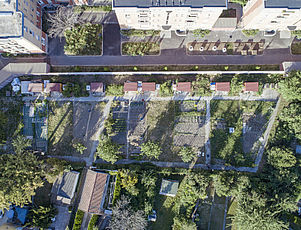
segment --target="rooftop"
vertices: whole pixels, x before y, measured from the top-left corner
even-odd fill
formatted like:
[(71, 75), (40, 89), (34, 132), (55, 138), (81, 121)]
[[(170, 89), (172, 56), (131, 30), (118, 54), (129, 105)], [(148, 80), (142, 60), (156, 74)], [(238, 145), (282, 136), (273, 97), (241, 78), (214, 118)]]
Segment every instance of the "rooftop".
[(258, 92), (258, 82), (245, 82), (244, 85), (245, 85), (245, 89), (243, 90), (248, 91)]
[(61, 179), (59, 187), (57, 194), (59, 196), (58, 199), (62, 198), (66, 198), (61, 200), (65, 203), (71, 204), (70, 203), (72, 198), (73, 198), (77, 184), (79, 177), (79, 172), (74, 171), (70, 171), (64, 173)]
[(138, 89), (138, 83), (136, 82), (125, 82), (124, 85), (124, 91), (137, 91)]
[(301, 7), (301, 1), (299, 0), (265, 0), (265, 7), (268, 8), (285, 8), (296, 9), (300, 9)]
[(101, 82), (93, 82), (90, 84), (90, 88), (91, 92), (93, 92), (102, 93), (103, 91), (103, 83)]
[(53, 92), (61, 92), (62, 90), (62, 84), (60, 83), (47, 83), (46, 86), (45, 91), (46, 93)]
[(159, 194), (168, 196), (172, 196), (172, 197), (176, 196), (177, 190), (178, 192), (179, 182), (177, 181), (162, 179), (161, 187), (160, 192)]
[(191, 92), (191, 82), (178, 82), (177, 85), (176, 91), (177, 89), (177, 91), (186, 92)]
[(143, 8), (154, 7), (191, 7), (195, 8), (210, 7), (226, 7), (227, 5), (227, 0), (113, 0), (113, 6), (116, 7), (139, 7)]
[(104, 197), (106, 188), (107, 180), (109, 178), (109, 174), (94, 171), (90, 170), (87, 170), (87, 171), (82, 192), (79, 205), (79, 209), (86, 212), (93, 213), (98, 213), (101, 211), (105, 196)]
[(224, 91), (229, 92), (230, 90), (230, 82), (216, 82), (216, 86), (215, 90), (218, 91)]
[(1, 11), (6, 9), (2, 9), (0, 5), (0, 38), (10, 37), (15, 36), (21, 36), (22, 34), (22, 14), (21, 12), (7, 11), (8, 12)]
[(28, 92), (39, 93), (39, 92), (43, 92), (43, 84), (41, 83), (29, 83), (28, 86)]
[(155, 82), (142, 82), (142, 91), (155, 91), (156, 87), (156, 86)]

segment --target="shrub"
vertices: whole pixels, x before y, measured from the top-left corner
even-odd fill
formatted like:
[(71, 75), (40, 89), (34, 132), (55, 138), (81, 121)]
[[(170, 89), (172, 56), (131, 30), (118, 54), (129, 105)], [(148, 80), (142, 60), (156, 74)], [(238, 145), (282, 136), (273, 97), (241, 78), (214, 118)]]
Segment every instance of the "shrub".
[(142, 155), (146, 156), (148, 158), (153, 158), (158, 159), (160, 155), (162, 152), (160, 145), (156, 143), (149, 141), (147, 142), (142, 144), (141, 147), (141, 151)]
[(77, 210), (75, 218), (73, 228), (71, 229), (76, 230), (80, 230), (81, 228), (82, 223), (84, 215), (84, 212), (80, 210)]
[(130, 29), (128, 30), (121, 30), (120, 33), (125, 36), (131, 37), (132, 36), (142, 37), (149, 36), (159, 36), (160, 34), (160, 30), (140, 30), (134, 29)]
[(106, 89), (106, 95), (111, 96), (123, 96), (124, 92), (123, 91), (123, 86), (121, 85), (108, 85)]
[(172, 96), (173, 94), (173, 92), (171, 86), (171, 81), (168, 81), (164, 82), (162, 85), (161, 83), (160, 90), (160, 96), (163, 97)]
[(250, 30), (242, 30), (243, 34), (248, 37), (254, 36), (260, 31), (257, 29), (252, 29)]
[(210, 30), (206, 30), (198, 29), (193, 31), (193, 36), (196, 37), (201, 37), (202, 38), (209, 34), (211, 31)]
[(291, 31), (291, 33), (294, 37), (295, 35), (297, 39), (301, 39), (301, 30), (294, 30), (296, 31)]
[(211, 94), (210, 87), (210, 78), (206, 76), (202, 75), (198, 75), (195, 81), (192, 82), (192, 91), (194, 96), (204, 96), (209, 95)]
[(118, 198), (119, 198), (121, 190), (121, 181), (119, 173), (116, 175), (115, 189), (113, 194), (113, 198), (112, 202), (113, 206)]
[(182, 147), (182, 148), (179, 153), (179, 156), (180, 154), (182, 160), (184, 161), (182, 162), (187, 162), (185, 163), (192, 161), (194, 157), (198, 156), (197, 155), (197, 152), (190, 147)]
[(118, 160), (118, 156), (120, 152), (120, 150), (119, 152), (120, 147), (119, 145), (113, 142), (109, 136), (102, 135), (99, 140), (99, 144), (97, 148), (97, 151), (95, 156), (97, 156), (104, 160), (108, 162), (114, 163)]
[(88, 230), (93, 230), (97, 223), (99, 218), (99, 216), (95, 214), (93, 214), (88, 226)]
[(160, 44), (152, 42), (126, 42), (122, 43), (122, 53), (125, 55), (135, 56), (154, 55), (159, 54), (160, 48)]

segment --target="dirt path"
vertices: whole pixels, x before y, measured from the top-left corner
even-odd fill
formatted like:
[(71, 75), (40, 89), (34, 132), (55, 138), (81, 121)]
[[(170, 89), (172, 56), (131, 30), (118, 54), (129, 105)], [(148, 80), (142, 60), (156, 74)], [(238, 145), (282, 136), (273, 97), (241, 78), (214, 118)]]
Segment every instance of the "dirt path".
[(210, 138), (210, 129), (211, 125), (210, 118), (211, 120), (210, 107), (210, 100), (206, 100), (206, 112), (205, 129), (205, 141), (206, 159), (206, 164), (210, 164), (211, 162), (211, 155)]
[[(108, 117), (110, 112), (110, 109), (112, 104), (113, 98), (111, 98), (106, 105), (104, 109), (102, 118), (100, 124), (96, 133), (96, 136), (100, 136), (104, 129), (104, 125), (105, 121)], [(91, 166), (94, 160), (94, 155), (96, 151), (99, 141), (97, 140), (92, 142), (91, 152), (89, 158), (85, 159), (87, 164), (87, 166)]]

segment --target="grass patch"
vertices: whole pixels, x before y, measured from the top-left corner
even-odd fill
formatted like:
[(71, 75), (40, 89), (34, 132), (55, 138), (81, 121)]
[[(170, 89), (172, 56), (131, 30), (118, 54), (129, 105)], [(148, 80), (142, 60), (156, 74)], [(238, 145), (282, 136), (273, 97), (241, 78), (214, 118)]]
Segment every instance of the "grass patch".
[(211, 31), (209, 30), (195, 29), (197, 30), (193, 30), (193, 36), (196, 37), (201, 37), (202, 38), (209, 34), (210, 34)]
[(135, 56), (154, 55), (158, 55), (160, 52), (160, 45), (159, 43), (149, 42), (125, 42), (123, 43), (122, 44), (122, 54), (124, 55)]
[(72, 149), (73, 132), (73, 106), (70, 102), (68, 103), (49, 102), (49, 106), (48, 129), (48, 137), (49, 153), (57, 155), (71, 155), (73, 148)]
[(80, 6), (75, 6), (73, 7), (74, 11), (74, 12), (78, 13), (87, 12), (100, 12), (105, 11), (103, 12), (108, 12), (112, 11), (112, 6), (110, 5), (94, 6), (82, 5)]
[(242, 30), (243, 34), (248, 37), (254, 36), (260, 31), (257, 29), (252, 29), (250, 30)]
[(23, 105), (23, 101), (17, 98), (11, 99), (6, 98), (2, 97), (4, 98), (0, 98), (0, 144), (4, 144), (11, 141), (13, 137), (14, 137), (21, 133), (21, 131), (23, 127), (22, 116), (23, 114), (22, 109)]
[(296, 55), (300, 55), (301, 53), (301, 42), (293, 42), (291, 45), (291, 50), (292, 54)]
[(98, 24), (96, 25), (88, 24), (84, 24), (86, 25), (77, 26), (71, 29), (65, 31), (66, 44), (65, 45), (64, 49), (66, 54), (69, 55), (101, 55), (102, 53), (102, 26)]
[[(258, 66), (263, 71), (279, 71), (280, 69), (279, 65), (196, 65), (168, 65), (168, 71), (197, 71), (212, 71), (225, 71), (225, 67), (227, 67), (227, 71), (258, 71)], [(161, 65), (149, 66), (145, 65), (141, 66), (126, 66), (117, 65), (115, 66), (51, 66), (51, 72), (120, 72), (133, 71), (135, 67), (141, 71), (160, 71), (164, 70), (165, 65)]]

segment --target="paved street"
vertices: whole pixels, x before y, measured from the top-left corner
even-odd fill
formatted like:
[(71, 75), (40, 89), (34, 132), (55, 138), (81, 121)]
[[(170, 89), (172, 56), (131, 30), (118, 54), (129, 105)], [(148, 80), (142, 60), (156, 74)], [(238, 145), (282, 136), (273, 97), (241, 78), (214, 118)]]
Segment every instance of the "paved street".
[(120, 34), (119, 30), (120, 30), (119, 24), (104, 24), (103, 27), (103, 55), (118, 56), (122, 55), (121, 54), (121, 49), (120, 51), (121, 46), (120, 41)]

